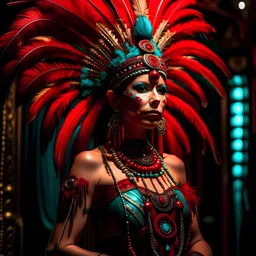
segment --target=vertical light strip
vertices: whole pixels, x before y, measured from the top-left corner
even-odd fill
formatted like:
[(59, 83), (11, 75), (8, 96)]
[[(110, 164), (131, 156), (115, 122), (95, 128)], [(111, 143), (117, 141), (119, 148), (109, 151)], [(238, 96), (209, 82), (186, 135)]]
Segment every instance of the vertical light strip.
[(236, 255), (239, 255), (239, 250), (240, 230), (242, 222), (243, 215), (242, 210), (244, 183), (248, 170), (248, 161), (249, 135), (249, 96), (248, 79), (245, 75), (241, 75), (235, 74), (229, 82), (230, 90), (230, 124), (231, 130), (230, 134), (231, 164), (232, 180), (234, 211), (234, 220), (236, 235)]

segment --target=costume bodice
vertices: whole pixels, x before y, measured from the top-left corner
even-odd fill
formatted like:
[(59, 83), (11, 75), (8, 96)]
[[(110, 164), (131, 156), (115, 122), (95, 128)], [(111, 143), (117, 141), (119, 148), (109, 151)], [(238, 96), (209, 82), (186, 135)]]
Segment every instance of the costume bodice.
[[(144, 206), (144, 200), (142, 197), (146, 192), (144, 188), (139, 189), (127, 179), (116, 182), (122, 195), (121, 197), (118, 191), (116, 185), (110, 186), (99, 199), (92, 210), (93, 220), (93, 224), (96, 229), (94, 230), (96, 237), (95, 241), (96, 245), (96, 250), (101, 251), (110, 255), (128, 255), (127, 244), (128, 246), (125, 222), (129, 221), (129, 229), (131, 236), (131, 243), (137, 255), (152, 255), (149, 238), (148, 221), (146, 217)], [(159, 228), (159, 232), (163, 231), (169, 234), (170, 239), (163, 239), (159, 235), (155, 243), (159, 255), (167, 255), (169, 256), (176, 255), (180, 245), (178, 237), (180, 233), (180, 221), (173, 206), (175, 200), (180, 200), (183, 204), (183, 215), (185, 228), (185, 233), (188, 234), (189, 225), (191, 216), (188, 204), (184, 196), (178, 188), (174, 188), (173, 192), (170, 188), (161, 195), (151, 191), (153, 200), (158, 201), (158, 208), (152, 214), (154, 220), (153, 225)], [(127, 217), (124, 208), (124, 203), (127, 211)], [(166, 250), (166, 246), (170, 247), (170, 250)], [(162, 220), (158, 217), (161, 216)], [(173, 237), (171, 234), (173, 231)]]

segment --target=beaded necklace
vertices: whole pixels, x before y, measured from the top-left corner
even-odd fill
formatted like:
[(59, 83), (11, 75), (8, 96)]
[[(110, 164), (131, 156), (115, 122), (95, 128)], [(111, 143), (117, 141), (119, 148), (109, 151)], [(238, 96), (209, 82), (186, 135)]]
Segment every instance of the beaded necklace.
[[(176, 256), (181, 256), (185, 247), (185, 238), (183, 214), (183, 203), (177, 199), (177, 196), (173, 188), (172, 184), (178, 185), (167, 168), (163, 160), (153, 146), (147, 142), (148, 145), (157, 157), (161, 165), (160, 169), (158, 171), (144, 170), (135, 170), (126, 166), (118, 156), (117, 152), (113, 148), (109, 149), (112, 154), (114, 163), (129, 179), (131, 183), (133, 183), (143, 199), (145, 216), (148, 226), (149, 240), (152, 252), (154, 256), (159, 256), (159, 255), (155, 247), (155, 239), (160, 240), (162, 245), (164, 245), (165, 251), (171, 251), (170, 243), (173, 243), (177, 235), (178, 231), (175, 221), (173, 219), (179, 219), (179, 241), (180, 243), (179, 250)], [(105, 153), (102, 147), (100, 147), (105, 163), (114, 180), (116, 186), (124, 209), (128, 246), (129, 251), (131, 255), (135, 256), (136, 254), (132, 247), (130, 233), (130, 228), (127, 209), (123, 196), (123, 194), (119, 187), (113, 172), (109, 164)], [(139, 176), (141, 179), (146, 190), (146, 194), (141, 191), (141, 189), (136, 180)], [(149, 178), (155, 191), (154, 193), (150, 190), (149, 190), (144, 178)], [(155, 182), (159, 184), (163, 190), (164, 194), (160, 194), (157, 189)], [(171, 190), (171, 195), (167, 192), (163, 183), (169, 186)]]

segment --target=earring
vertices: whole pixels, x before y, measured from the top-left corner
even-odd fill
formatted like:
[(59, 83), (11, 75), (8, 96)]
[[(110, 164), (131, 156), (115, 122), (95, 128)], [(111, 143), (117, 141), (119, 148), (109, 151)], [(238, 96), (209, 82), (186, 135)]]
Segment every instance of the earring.
[(157, 126), (157, 131), (159, 136), (161, 136), (165, 134), (166, 128), (166, 122), (164, 118), (162, 117)]
[(166, 130), (166, 122), (164, 118), (162, 117), (157, 126), (157, 131), (158, 135), (156, 139), (156, 144), (157, 150), (160, 156), (163, 157), (163, 136)]
[(108, 127), (110, 131), (112, 134), (116, 134), (120, 132), (122, 128), (123, 123), (122, 122), (122, 118), (118, 110), (114, 110), (115, 113), (111, 116), (108, 122)]
[(122, 140), (123, 130), (123, 123), (122, 118), (118, 110), (114, 110), (115, 113), (111, 116), (108, 122), (108, 131), (109, 129), (108, 139), (114, 148), (116, 150), (118, 150), (120, 148)]

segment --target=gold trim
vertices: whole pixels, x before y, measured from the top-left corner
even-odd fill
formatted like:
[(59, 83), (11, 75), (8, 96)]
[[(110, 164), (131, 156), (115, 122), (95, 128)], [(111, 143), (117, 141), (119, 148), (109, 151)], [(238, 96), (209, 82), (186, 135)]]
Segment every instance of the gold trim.
[(19, 165), (18, 161), (20, 158), (17, 154), (20, 143), (20, 138), (16, 132), (21, 130), (17, 128), (17, 116), (21, 116), (19, 112), (16, 112), (15, 104), (15, 100), (16, 91), (15, 86), (12, 86), (5, 104), (2, 110), (1, 144), (0, 169), (0, 256), (4, 255), (13, 256), (22, 256), (22, 243), (23, 237), (21, 237), (23, 232), (23, 224), (22, 219), (20, 216), (20, 204), (19, 192), (20, 186), (19, 169)]

